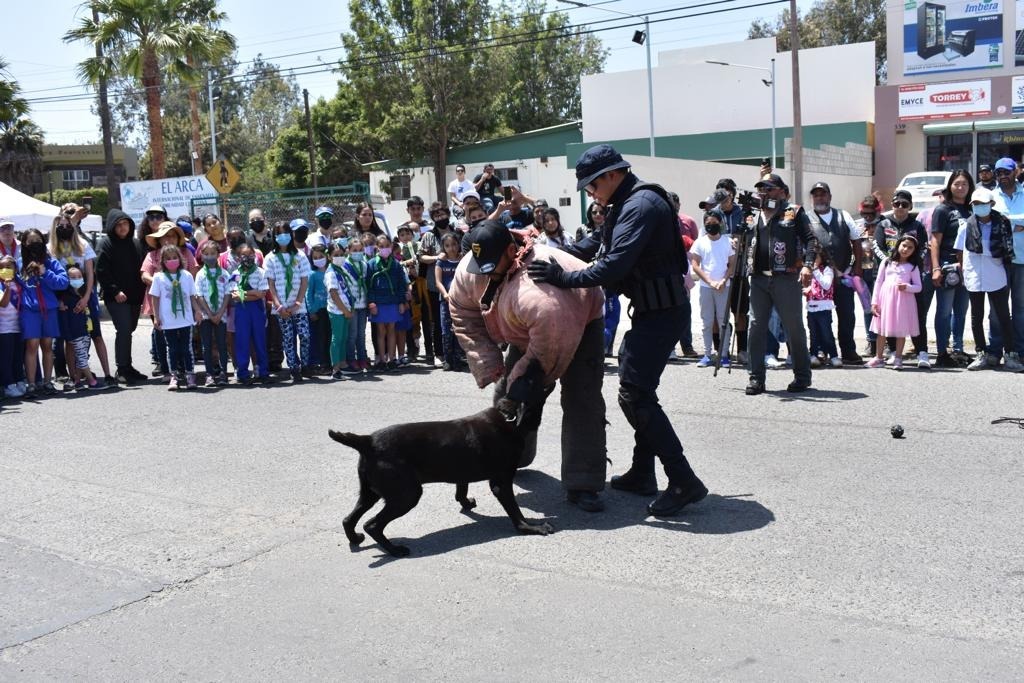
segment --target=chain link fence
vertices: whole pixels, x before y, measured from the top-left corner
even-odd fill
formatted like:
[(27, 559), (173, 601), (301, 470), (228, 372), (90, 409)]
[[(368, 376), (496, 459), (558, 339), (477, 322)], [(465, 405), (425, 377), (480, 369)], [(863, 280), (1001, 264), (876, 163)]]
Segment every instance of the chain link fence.
[(217, 214), (227, 227), (247, 227), (249, 211), (257, 208), (263, 211), (267, 225), (271, 226), (278, 221), (290, 221), (297, 218), (304, 218), (311, 223), (315, 222), (313, 212), (321, 205), (329, 207), (335, 212), (334, 221), (336, 225), (353, 221), (357, 203), (371, 200), (368, 183), (357, 182), (349, 185), (319, 188), (315, 191), (311, 188), (304, 189), (232, 194), (198, 197), (191, 199), (191, 216), (200, 218), (209, 213)]

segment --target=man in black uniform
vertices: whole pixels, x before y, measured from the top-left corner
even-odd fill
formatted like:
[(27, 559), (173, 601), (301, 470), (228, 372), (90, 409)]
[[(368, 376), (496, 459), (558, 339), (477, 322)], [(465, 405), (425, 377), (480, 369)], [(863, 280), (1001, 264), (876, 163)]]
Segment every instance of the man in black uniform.
[(777, 174), (767, 174), (754, 186), (761, 197), (762, 209), (757, 216), (748, 258), (750, 278), (749, 382), (745, 392), (748, 396), (765, 392), (765, 355), (769, 320), (772, 306), (777, 310), (786, 333), (788, 347), (792, 356), (795, 379), (786, 389), (791, 392), (802, 392), (811, 387), (811, 372), (809, 352), (803, 320), (802, 287), (810, 284), (813, 266), (818, 250), (818, 243), (812, 231), (809, 220), (802, 207), (789, 204), (785, 198), (789, 189)]
[(586, 269), (567, 273), (556, 262), (533, 260), (528, 270), (533, 279), (566, 288), (602, 286), (629, 297), (633, 311), (631, 329), (625, 334), (619, 353), (619, 404), (633, 429), (635, 442), (631, 469), (610, 481), (611, 487), (643, 495), (658, 493), (653, 458), (659, 456), (669, 481), (665, 491), (647, 507), (650, 514), (662, 516), (675, 514), (687, 505), (702, 500), (709, 492), (687, 462), (680, 442), (655, 393), (670, 352), (678, 340), (685, 313), (686, 290), (683, 282), (687, 261), (676, 217), (663, 187), (643, 184), (629, 170), (629, 164), (610, 145), (599, 145), (586, 151), (576, 164), (577, 189), (584, 191), (608, 211), (600, 239), (588, 238), (574, 246), (572, 252), (589, 262), (603, 245), (603, 253)]

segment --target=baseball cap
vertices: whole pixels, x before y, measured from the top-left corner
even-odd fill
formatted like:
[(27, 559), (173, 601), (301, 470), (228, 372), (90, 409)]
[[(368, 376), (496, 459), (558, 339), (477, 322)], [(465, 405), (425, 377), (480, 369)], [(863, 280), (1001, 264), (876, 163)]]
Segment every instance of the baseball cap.
[(985, 172), (992, 172), (992, 166), (989, 164), (981, 164), (978, 168), (978, 173)]
[(488, 274), (493, 272), (509, 244), (512, 244), (513, 240), (511, 233), (507, 227), (496, 220), (484, 220), (471, 231), (467, 236), (470, 246), (469, 250), (473, 257), (467, 261), (467, 271), (473, 274)]
[(0, 229), (7, 227), (14, 228), (15, 226), (14, 222), (8, 219), (0, 219)]
[(609, 171), (630, 167), (629, 162), (625, 161), (620, 154), (610, 145), (602, 144), (590, 148), (581, 155), (575, 166), (575, 172), (577, 180), (577, 190), (582, 190), (589, 185), (598, 177)]
[(995, 165), (995, 169), (998, 170), (1003, 169), (1013, 171), (1016, 169), (1016, 164), (1013, 159), (1008, 157), (1005, 157), (998, 160)]
[(161, 205), (155, 204), (147, 208), (145, 212), (147, 216), (151, 214), (162, 214), (166, 220), (167, 216), (167, 212)]
[(471, 190), (471, 191), (464, 192), (461, 199), (464, 203), (467, 198), (471, 198), (476, 199), (479, 203), (480, 199), (480, 196), (478, 192)]
[(547, 208), (549, 207), (548, 203), (546, 199), (537, 199), (533, 206), (536, 210), (536, 208)]
[(333, 217), (334, 213), (332, 209), (326, 206), (320, 206), (314, 211), (314, 216), (319, 217), (325, 215)]
[(994, 196), (991, 190), (981, 187), (975, 189), (971, 197), (971, 202), (986, 203), (994, 202)]
[(892, 198), (894, 201), (899, 200), (904, 200), (910, 202), (913, 206), (913, 197), (911, 193), (907, 190), (901, 190), (903, 189), (895, 191)]
[(289, 226), (290, 230), (294, 231), (300, 228), (308, 227), (308, 223), (305, 219), (297, 218), (290, 221)]
[(192, 236), (194, 229), (191, 219), (188, 215), (181, 215), (176, 219), (175, 224), (184, 232), (186, 236)]
[(822, 190), (830, 194), (832, 193), (828, 184), (822, 181), (819, 181), (813, 185), (810, 190), (810, 194), (812, 194), (817, 190)]
[(788, 188), (779, 175), (773, 173), (764, 175), (755, 185), (755, 188), (766, 187), (770, 189), (783, 188)]

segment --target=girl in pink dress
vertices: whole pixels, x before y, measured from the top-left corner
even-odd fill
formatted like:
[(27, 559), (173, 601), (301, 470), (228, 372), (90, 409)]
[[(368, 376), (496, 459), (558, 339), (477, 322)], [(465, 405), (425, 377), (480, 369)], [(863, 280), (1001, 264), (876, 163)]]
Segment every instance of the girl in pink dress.
[(876, 343), (876, 356), (868, 363), (869, 367), (880, 367), (884, 365), (884, 353), (886, 337), (896, 337), (893, 370), (902, 370), (902, 356), (906, 337), (912, 337), (919, 334), (916, 300), (914, 294), (921, 291), (922, 283), (915, 257), (918, 249), (918, 242), (912, 234), (900, 236), (893, 258), (882, 259), (874, 288), (871, 307), (874, 318), (869, 329), (878, 335)]

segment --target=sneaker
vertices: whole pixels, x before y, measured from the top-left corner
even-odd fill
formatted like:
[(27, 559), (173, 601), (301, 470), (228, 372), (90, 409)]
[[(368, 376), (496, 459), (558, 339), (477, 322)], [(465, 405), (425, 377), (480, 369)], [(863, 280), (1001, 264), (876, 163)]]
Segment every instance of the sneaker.
[(453, 367), (448, 361), (444, 361), (442, 364), (442, 370), (445, 371), (450, 371), (454, 368)]
[(343, 368), (339, 371), (342, 374), (348, 376), (358, 375), (361, 374), (361, 370), (350, 365)]
[(23, 380), (16, 383), (20, 391), (24, 394), (27, 390), (29, 385)]
[(600, 496), (597, 492), (589, 491), (571, 490), (566, 492), (566, 498), (569, 503), (574, 505), (587, 512), (602, 512), (605, 508), (604, 503)]
[(23, 397), (25, 395), (25, 391), (19, 387), (19, 385), (15, 383), (7, 385), (4, 391), (4, 396), (7, 398), (14, 399)]
[(675, 349), (673, 348), (674, 349), (670, 351), (668, 358), (669, 361), (674, 361), (681, 360), (681, 357), (677, 355)]
[[(73, 383), (73, 389), (77, 391), (83, 391), (87, 389), (89, 385), (85, 379), (81, 379)], [(66, 388), (68, 383), (65, 383), (65, 391), (71, 391)]]
[(1000, 356), (998, 356), (991, 354), (986, 354), (986, 361), (989, 367), (994, 368), (999, 368), (1001, 360)]
[(928, 353), (924, 351), (918, 353), (917, 360), (917, 367), (920, 369), (931, 369), (931, 365)]
[(189, 390), (194, 390), (198, 388), (197, 386), (196, 377), (194, 373), (187, 373), (186, 378), (186, 388)]
[(84, 388), (85, 382), (84, 380), (80, 380), (76, 382), (70, 379), (67, 379), (63, 381), (61, 388), (61, 392), (69, 392), (79, 388)]
[(431, 367), (435, 365), (435, 356), (432, 354), (427, 354), (424, 360), (425, 364)]
[(648, 473), (641, 473), (630, 468), (622, 475), (616, 475), (611, 477), (609, 485), (614, 489), (647, 496), (656, 494), (658, 491), (656, 477), (653, 471)]
[(178, 381), (176, 376), (170, 375), (168, 383), (168, 387), (167, 387), (169, 391), (176, 391), (178, 388)]
[(316, 369), (312, 366), (303, 366), (300, 372), (303, 378), (311, 378), (315, 377), (317, 373)]
[(973, 361), (967, 366), (967, 370), (971, 371), (975, 371), (987, 368), (988, 366), (987, 356), (983, 353), (979, 353)]
[(745, 389), (745, 394), (749, 396), (758, 395), (764, 393), (766, 389), (764, 382), (753, 378), (751, 378), (748, 383)]
[(59, 393), (52, 381), (47, 381), (42, 386), (42, 390), (44, 394), (49, 395), (55, 395)]
[(105, 375), (103, 378), (104, 383), (110, 385), (116, 385), (118, 382), (116, 378), (108, 375)]
[(402, 367), (407, 366), (410, 364), (410, 360), (408, 356), (402, 356), (399, 360), (399, 365), (404, 366)]
[[(844, 359), (838, 357), (834, 357), (830, 359), (830, 363), (831, 367), (836, 368), (842, 368), (844, 364)], [(859, 364), (863, 364), (863, 360), (858, 355)]]
[(885, 363), (885, 359), (877, 356), (872, 358), (865, 364), (869, 368), (877, 368), (884, 367)]
[(36, 395), (38, 390), (34, 384), (27, 384), (22, 394), (23, 397), (32, 397)]
[(811, 382), (809, 381), (794, 380), (787, 387), (787, 392), (794, 393), (798, 393), (803, 392), (811, 388)]
[(810, 357), (810, 368), (820, 368), (822, 364), (821, 360), (817, 355)]
[(204, 387), (216, 387), (216, 378), (211, 374), (207, 374), (204, 384)]
[(941, 353), (937, 355), (935, 365), (941, 368), (956, 368), (961, 366), (952, 358), (951, 354)]
[(116, 382), (120, 384), (129, 384), (134, 381), (129, 374), (128, 370), (117, 369), (115, 376)]
[(387, 369), (390, 370), (397, 370), (399, 367), (399, 362), (396, 360), (392, 360), (387, 363)]
[(93, 383), (88, 385), (87, 389), (91, 391), (101, 391), (115, 388), (114, 385), (109, 384), (104, 380), (96, 379)]
[[(853, 365), (860, 365), (864, 364), (864, 359), (860, 355), (855, 352), (853, 352), (846, 354), (842, 355), (841, 359), (844, 364)], [(836, 367), (842, 367), (840, 366), (833, 366)]]
[(1024, 371), (1024, 364), (1021, 363), (1019, 356), (1016, 352), (1009, 352), (1005, 357), (1003, 366), (1005, 370), (1013, 372), (1020, 372)]
[(893, 363), (893, 370), (897, 371), (901, 371), (903, 368), (903, 358), (896, 358)]
[(703, 500), (708, 495), (708, 490), (699, 479), (695, 479), (686, 486), (670, 485), (659, 497), (648, 506), (648, 513), (653, 516), (670, 516), (678, 513), (686, 506)]
[(712, 363), (712, 360), (709, 356), (705, 355), (697, 362), (696, 367), (703, 368), (709, 367)]
[(151, 377), (162, 377), (169, 374), (168, 369), (155, 366), (151, 372)]
[(304, 377), (301, 370), (293, 370), (289, 372), (294, 383), (300, 383), (304, 381)]
[(228, 376), (226, 372), (222, 372), (217, 376), (216, 381), (216, 386), (228, 386), (229, 382)]
[(730, 358), (728, 357), (723, 357), (721, 360), (720, 367), (725, 368), (730, 368), (731, 366)]
[(960, 365), (965, 366), (972, 362), (974, 360), (962, 350), (954, 350), (950, 355), (953, 361)]
[(699, 355), (692, 346), (688, 346), (683, 348), (682, 353), (683, 358), (687, 358), (691, 359), (700, 357), (700, 353)]
[(335, 380), (341, 380), (346, 378), (346, 376), (341, 370), (337, 370), (331, 374), (331, 378)]
[(784, 367), (784, 363), (770, 353), (765, 356), (765, 364), (767, 368), (772, 369), (778, 369)]

